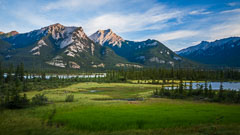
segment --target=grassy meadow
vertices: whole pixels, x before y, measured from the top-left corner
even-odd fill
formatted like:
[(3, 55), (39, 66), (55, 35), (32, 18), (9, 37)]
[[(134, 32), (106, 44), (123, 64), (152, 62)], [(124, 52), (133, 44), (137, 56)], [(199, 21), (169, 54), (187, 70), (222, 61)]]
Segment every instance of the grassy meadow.
[[(130, 134), (136, 135), (141, 134), (145, 135), (164, 134), (183, 134), (206, 135), (210, 134), (223, 135), (240, 135), (240, 105), (236, 104), (222, 104), (199, 101), (173, 100), (174, 99), (154, 98), (151, 97), (153, 91), (161, 85), (145, 84), (121, 83), (99, 83), (87, 82), (85, 83), (79, 83), (63, 88), (47, 90), (26, 92), (27, 96), (30, 100), (35, 95), (39, 93), (44, 93), (48, 98), (49, 104), (45, 106), (39, 106), (13, 110), (6, 109), (0, 111), (0, 135), (74, 135), (78, 134), (85, 135), (122, 135)], [(65, 102), (66, 95), (74, 95), (74, 102)]]

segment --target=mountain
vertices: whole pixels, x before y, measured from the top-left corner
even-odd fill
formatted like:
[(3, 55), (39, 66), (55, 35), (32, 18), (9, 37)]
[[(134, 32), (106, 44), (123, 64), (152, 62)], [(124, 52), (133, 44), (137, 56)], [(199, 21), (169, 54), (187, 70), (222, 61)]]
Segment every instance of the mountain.
[(240, 37), (231, 37), (222, 39), (212, 42), (202, 41), (200, 44), (181, 50), (175, 53), (179, 54), (179, 55), (189, 59), (192, 60), (206, 64), (208, 64), (218, 66), (238, 67), (240, 67), (240, 61), (239, 63), (240, 55), (239, 56), (240, 48)]
[(6, 38), (17, 35), (18, 34), (20, 34), (16, 31), (13, 31), (6, 33), (0, 31), (0, 40), (2, 38)]
[(0, 39), (0, 61), (3, 61), (4, 59), (3, 55), (4, 57), (4, 54), (7, 58), (7, 54), (6, 56), (8, 50), (11, 46), (9, 43)]
[(66, 26), (65, 26), (58, 23), (25, 33), (19, 33), (14, 31), (9, 33), (1, 33), (0, 42), (0, 61), (5, 65), (11, 64), (11, 63), (16, 65), (23, 61), (26, 68), (33, 69), (70, 69), (99, 70), (129, 68), (136, 67), (134, 68), (153, 67), (188, 67), (197, 66), (197, 64), (181, 57), (176, 54), (164, 45), (158, 41), (149, 39), (145, 41), (138, 42), (126, 40), (114, 33), (111, 29), (103, 30), (99, 30), (89, 37), (85, 33), (82, 27)]
[(145, 41), (138, 42), (127, 40), (125, 40), (121, 37), (114, 33), (111, 29), (106, 29), (108, 30), (99, 30), (90, 36), (90, 39), (99, 44), (113, 49), (119, 56), (123, 57), (129, 61), (132, 62), (141, 64), (150, 67), (180, 67), (178, 66), (185, 67), (189, 67), (196, 66), (197, 64), (185, 59), (180, 56), (179, 56), (172, 51), (164, 45), (158, 41), (149, 39)]
[(106, 29), (108, 30), (99, 30), (90, 36), (89, 38), (93, 40), (93, 41), (102, 45), (109, 45), (121, 47), (123, 41), (124, 42), (125, 40), (123, 38), (114, 33), (111, 29)]
[[(102, 47), (101, 45), (97, 44), (90, 40), (81, 27), (67, 27), (58, 23), (40, 29), (25, 33), (14, 35), (9, 37), (5, 37), (0, 40), (4, 43), (0, 43), (0, 46), (6, 46), (7, 50), (3, 51), (1, 48), (1, 52), (5, 52), (0, 54), (3, 62), (6, 64), (11, 63), (17, 64), (23, 61), (26, 67), (43, 68), (61, 68), (84, 69), (109, 68), (117, 67), (116, 64), (121, 63), (131, 63), (126, 60), (120, 56), (116, 55), (114, 51), (107, 47)], [(108, 61), (111, 60), (111, 62)]]

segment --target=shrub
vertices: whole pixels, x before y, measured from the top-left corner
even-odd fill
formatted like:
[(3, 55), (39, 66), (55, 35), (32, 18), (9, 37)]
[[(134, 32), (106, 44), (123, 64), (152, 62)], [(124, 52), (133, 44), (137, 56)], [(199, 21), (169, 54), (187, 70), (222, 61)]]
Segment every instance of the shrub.
[(18, 94), (15, 94), (15, 95), (8, 97), (5, 99), (5, 106), (10, 109), (18, 109), (27, 107), (29, 104), (29, 100), (27, 98), (26, 94), (25, 94), (22, 96)]
[(32, 99), (32, 104), (35, 105), (43, 105), (47, 104), (48, 100), (48, 98), (43, 94), (36, 94)]
[(74, 95), (67, 95), (65, 101), (66, 102), (73, 102), (74, 100)]

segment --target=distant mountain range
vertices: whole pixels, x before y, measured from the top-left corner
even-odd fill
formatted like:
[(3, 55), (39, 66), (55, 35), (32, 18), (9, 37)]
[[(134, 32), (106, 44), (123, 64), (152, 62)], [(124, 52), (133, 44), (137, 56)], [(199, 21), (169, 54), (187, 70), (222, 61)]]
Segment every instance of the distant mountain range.
[(184, 57), (179, 56), (157, 40), (148, 40), (140, 42), (129, 41), (122, 38), (116, 34), (110, 29), (106, 30), (100, 30), (88, 37), (83, 31), (82, 27), (67, 27), (58, 23), (43, 28), (26, 33), (19, 33), (15, 31), (8, 33), (0, 32), (0, 59), (3, 64), (6, 65), (11, 63), (16, 64), (23, 62), (27, 68), (56, 69), (54, 68), (81, 69), (108, 69), (127, 68), (160, 67), (188, 67), (197, 66), (197, 64), (183, 58)]
[(213, 66), (224, 67), (240, 67), (240, 37), (229, 37), (231, 38), (226, 38), (214, 41), (215, 42), (211, 42), (203, 41), (199, 44), (195, 46), (189, 47), (185, 49), (176, 52), (176, 53), (181, 56), (197, 62), (198, 62), (211, 65)]
[(124, 39), (115, 33), (111, 29), (103, 30), (99, 30), (88, 37), (84, 32), (82, 27), (68, 27), (57, 23), (40, 29), (25, 33), (18, 33), (16, 30), (8, 33), (0, 32), (0, 60), (3, 65), (24, 63), (26, 68), (47, 69), (85, 69), (89, 70), (94, 69), (100, 70), (111, 69), (129, 68), (158, 67), (172, 67), (176, 68), (181, 67), (202, 67), (203, 65), (198, 63), (207, 64), (213, 66), (240, 67), (239, 58), (240, 60), (240, 37), (233, 37), (217, 40), (213, 42), (202, 41), (199, 45), (194, 46), (175, 52), (174, 52), (158, 41), (153, 39), (149, 39), (145, 41), (137, 42)]

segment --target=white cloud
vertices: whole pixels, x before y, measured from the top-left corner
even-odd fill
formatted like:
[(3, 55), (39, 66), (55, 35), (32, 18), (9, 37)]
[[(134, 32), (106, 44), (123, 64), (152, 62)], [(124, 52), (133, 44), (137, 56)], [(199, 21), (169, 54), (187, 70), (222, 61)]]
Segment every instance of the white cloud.
[(176, 31), (165, 33), (160, 34), (156, 35), (152, 35), (154, 36), (152, 37), (160, 41), (166, 41), (179, 39), (192, 37), (197, 35), (198, 34), (200, 33), (198, 31), (184, 30), (178, 30), (180, 31)]
[(209, 41), (213, 41), (217, 39), (220, 39), (229, 37), (240, 36), (240, 30), (239, 32), (240, 26), (240, 24), (238, 23), (222, 23), (224, 24), (220, 24), (215, 26), (210, 29), (208, 33), (209, 33), (208, 35)]
[(20, 10), (13, 11), (13, 13), (15, 16), (17, 18), (27, 22), (32, 25), (39, 26), (47, 26), (54, 23), (57, 23), (49, 19), (43, 15), (32, 12), (30, 12), (27, 10), (22, 9)]
[(233, 6), (231, 7), (236, 6), (240, 4), (239, 2), (230, 2), (232, 3), (227, 3), (228, 6)]
[(119, 14), (121, 13), (111, 13), (98, 16), (92, 19), (88, 20), (84, 23), (84, 27), (88, 33), (92, 33), (99, 29), (106, 29), (110, 28), (119, 33), (124, 32), (128, 32), (146, 30), (156, 29), (160, 29), (164, 27), (166, 27), (166, 22), (171, 19), (176, 19), (180, 18), (183, 14), (183, 13), (184, 12), (175, 10), (174, 11), (169, 10), (162, 6), (158, 6), (156, 7), (151, 9), (143, 13)]
[[(126, 36), (126, 39), (129, 39), (129, 34), (140, 32), (131, 38), (136, 39), (140, 39), (145, 40), (149, 38), (153, 38), (163, 42), (167, 43), (177, 49), (184, 45), (187, 46), (191, 45), (197, 41), (206, 40), (214, 40), (231, 36), (240, 36), (240, 13), (240, 8), (236, 8), (231, 10), (226, 10), (216, 14), (214, 10), (210, 11), (201, 7), (197, 8), (193, 8), (191, 7), (183, 9), (182, 7), (173, 7), (159, 4), (158, 2), (154, 3), (155, 0), (145, 1), (133, 0), (138, 4), (132, 9), (126, 9), (126, 5), (130, 5), (134, 3), (133, 1), (129, 2), (124, 0), (117, 1), (103, 0), (55, 0), (42, 7), (42, 3), (38, 3), (34, 6), (25, 3), (17, 9), (9, 11), (9, 18), (13, 17), (20, 22), (15, 25), (8, 23), (9, 26), (5, 25), (1, 25), (1, 28), (5, 27), (9, 29), (12, 28), (19, 30), (19, 28), (25, 30), (34, 30), (31, 28), (41, 28), (38, 26), (46, 26), (58, 22), (68, 26), (82, 26), (87, 34), (91, 34), (100, 29), (106, 29), (111, 28), (115, 32)], [(149, 30), (154, 31), (154, 35), (150, 33), (143, 30)], [(6, 19), (2, 17), (0, 21), (6, 23)], [(206, 15), (198, 18), (194, 15)], [(56, 12), (51, 10), (59, 10), (61, 12)], [(231, 3), (232, 7), (237, 3)], [(85, 12), (79, 11), (80, 10), (88, 10)], [(2, 5), (1, 0), (0, 0), (0, 8)], [(144, 31), (142, 35), (140, 31)], [(165, 34), (160, 32), (165, 31)]]
[(220, 13), (240, 13), (240, 8), (236, 8), (238, 9), (228, 10), (223, 11)]
[(71, 9), (69, 10), (84, 8), (86, 9), (93, 8), (97, 7), (104, 4), (110, 0), (56, 0), (58, 1), (48, 3), (48, 4), (43, 7), (43, 10), (47, 10), (48, 12), (48, 10), (63, 9)]
[(194, 10), (189, 13), (191, 15), (204, 15), (212, 13), (210, 12), (205, 10), (207, 9), (201, 9), (199, 10)]

